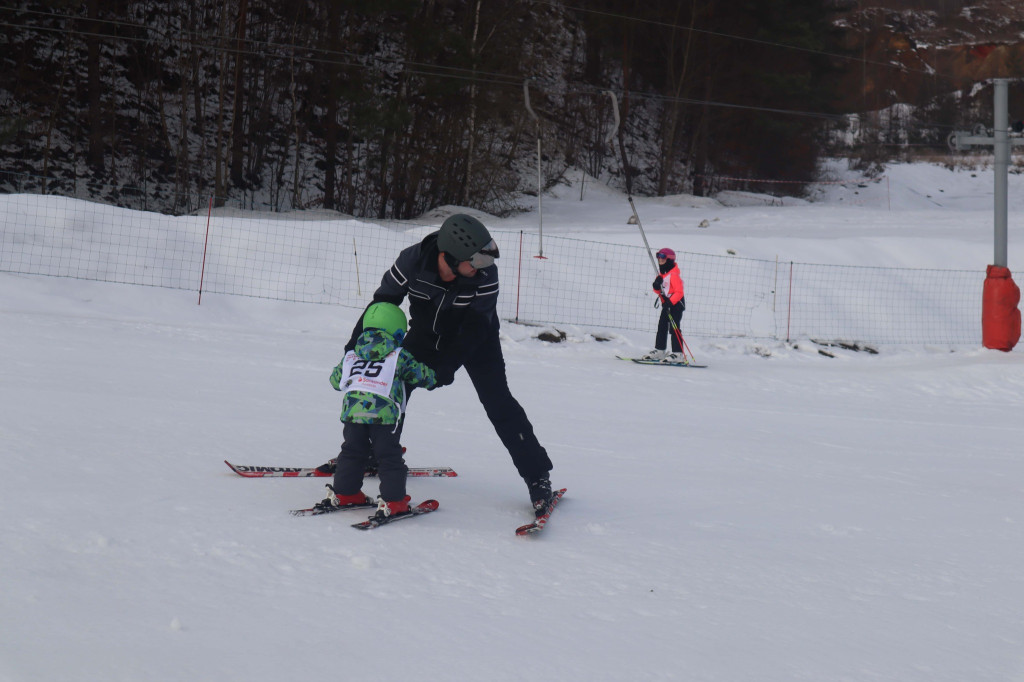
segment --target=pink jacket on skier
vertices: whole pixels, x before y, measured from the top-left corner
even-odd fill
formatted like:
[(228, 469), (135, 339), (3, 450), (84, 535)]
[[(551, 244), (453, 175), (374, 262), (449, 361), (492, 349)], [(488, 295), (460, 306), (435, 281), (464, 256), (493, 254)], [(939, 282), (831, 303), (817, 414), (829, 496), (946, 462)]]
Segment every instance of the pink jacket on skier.
[(684, 295), (684, 286), (678, 266), (674, 264), (672, 268), (666, 273), (662, 275), (662, 286), (660, 290), (654, 289), (655, 293), (659, 293), (673, 305), (683, 299)]

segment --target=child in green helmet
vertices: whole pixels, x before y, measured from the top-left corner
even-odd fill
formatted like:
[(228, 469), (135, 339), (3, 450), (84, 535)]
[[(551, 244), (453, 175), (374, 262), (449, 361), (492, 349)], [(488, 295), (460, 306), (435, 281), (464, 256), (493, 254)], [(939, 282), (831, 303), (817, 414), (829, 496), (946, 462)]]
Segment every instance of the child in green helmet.
[(335, 390), (344, 392), (341, 416), (344, 439), (335, 469), (333, 486), (328, 485), (329, 495), (317, 507), (339, 507), (365, 504), (370, 500), (361, 490), (365, 469), (371, 457), (376, 460), (380, 484), (377, 514), (385, 516), (409, 512), (409, 499), (406, 493), (407, 466), (404, 461), (400, 441), (408, 387), (435, 388), (435, 373), (401, 347), (407, 328), (406, 315), (397, 305), (381, 302), (370, 305), (363, 318), (363, 329), (354, 347), (333, 370), (330, 380)]

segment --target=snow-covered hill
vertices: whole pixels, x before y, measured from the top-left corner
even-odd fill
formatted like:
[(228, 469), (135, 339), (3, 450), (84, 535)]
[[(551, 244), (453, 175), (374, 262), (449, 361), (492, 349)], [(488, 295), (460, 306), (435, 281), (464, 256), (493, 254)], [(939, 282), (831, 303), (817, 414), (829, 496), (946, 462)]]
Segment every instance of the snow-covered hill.
[[(451, 388), (413, 395), (404, 437), (410, 465), (452, 465), (459, 477), (409, 481), (412, 497), (439, 499), (437, 514), (364, 534), (347, 527), (360, 513), (294, 519), (286, 511), (320, 499), (323, 480), (247, 480), (233, 475), (221, 462), (313, 466), (335, 455), (340, 438), (337, 395), (326, 381), (358, 312), (346, 308), (210, 295), (197, 307), (194, 292), (4, 274), (0, 276), (0, 448), (5, 475), (0, 480), (0, 680), (7, 682), (373, 680), (606, 680), (1000, 682), (1024, 676), (1022, 504), (1024, 375), (1023, 355), (974, 348), (884, 347), (877, 356), (834, 348), (830, 359), (813, 346), (720, 339), (690, 341), (705, 369), (642, 367), (614, 358), (648, 349), (654, 333), (625, 332), (606, 342), (574, 337), (559, 345), (538, 341), (532, 329), (506, 324), (503, 339), (510, 382), (555, 463), (553, 482), (569, 491), (543, 535), (518, 539), (511, 531), (530, 517), (526, 492), (461, 372)], [(685, 198), (637, 201), (651, 245), (711, 252), (731, 248), (759, 256), (780, 252), (826, 262), (982, 269), (990, 257), (991, 213), (985, 179), (915, 167), (889, 168), (887, 186), (827, 187), (819, 203), (779, 207), (688, 206)], [(623, 197), (594, 186), (580, 203), (578, 190), (545, 198), (545, 229), (635, 245), (640, 240)], [(1011, 209), (1011, 268), (1024, 261), (1019, 187)]]

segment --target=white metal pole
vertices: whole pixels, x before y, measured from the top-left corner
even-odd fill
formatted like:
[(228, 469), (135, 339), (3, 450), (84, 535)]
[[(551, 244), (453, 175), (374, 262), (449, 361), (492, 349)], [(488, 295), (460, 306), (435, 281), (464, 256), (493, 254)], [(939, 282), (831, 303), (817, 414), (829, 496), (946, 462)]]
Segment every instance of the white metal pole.
[(542, 195), (541, 141), (540, 136), (540, 123), (539, 118), (532, 109), (530, 103), (528, 79), (523, 83), (524, 98), (526, 109), (535, 122), (537, 130), (537, 185), (538, 207), (539, 237), (539, 250), (538, 257), (543, 258), (543, 238)]
[(994, 221), (994, 266), (1008, 267), (1007, 249), (1008, 189), (1008, 173), (1010, 154), (1010, 146), (1008, 136), (1009, 121), (1008, 108), (1008, 79), (994, 79), (994, 154), (995, 158)]
[(621, 122), (620, 117), (618, 103), (616, 95), (611, 90), (604, 92), (610, 97), (612, 101), (614, 120), (614, 126), (609, 131), (604, 140), (605, 145), (609, 144), (617, 132)]

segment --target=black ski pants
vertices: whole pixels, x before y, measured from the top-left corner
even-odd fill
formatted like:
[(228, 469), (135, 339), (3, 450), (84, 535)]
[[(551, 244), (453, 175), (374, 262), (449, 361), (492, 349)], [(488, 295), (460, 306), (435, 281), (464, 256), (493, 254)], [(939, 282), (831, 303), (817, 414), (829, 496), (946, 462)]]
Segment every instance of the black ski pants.
[(404, 416), (397, 427), (393, 424), (376, 424), (344, 423), (343, 430), (344, 439), (337, 462), (334, 478), (334, 487), (336, 494), (353, 495), (361, 490), (365, 470), (372, 457), (378, 470), (380, 496), (387, 501), (402, 501), (405, 496), (408, 469), (404, 461), (400, 439)]
[(684, 300), (681, 299), (679, 303), (666, 305), (663, 302), (656, 335), (655, 349), (660, 350), (666, 350), (667, 344), (666, 345), (667, 337), (671, 337), (671, 346), (673, 352), (679, 353), (683, 351), (678, 335), (673, 330), (669, 320), (670, 314), (676, 328), (680, 328), (680, 323), (682, 314), (685, 308)]
[[(478, 398), (501, 441), (508, 451), (519, 474), (528, 482), (547, 476), (553, 466), (544, 447), (540, 444), (525, 411), (512, 394), (508, 385), (505, 362), (496, 325), (469, 356), (460, 360), (475, 388)], [(433, 368), (438, 359), (436, 353), (406, 345), (407, 349), (420, 361)]]

